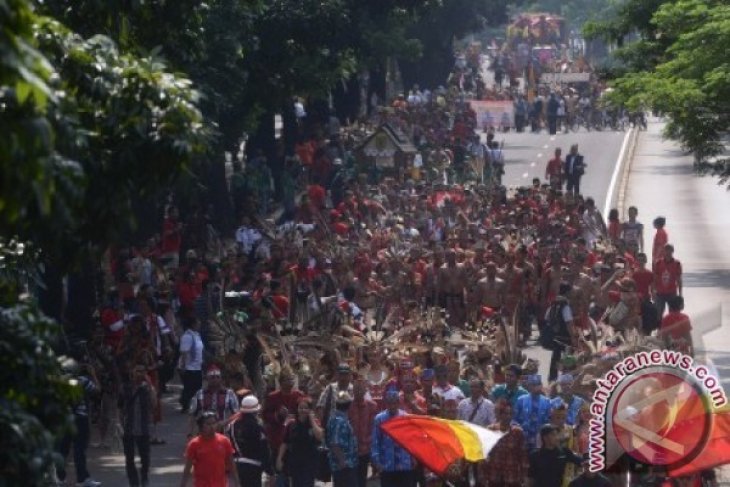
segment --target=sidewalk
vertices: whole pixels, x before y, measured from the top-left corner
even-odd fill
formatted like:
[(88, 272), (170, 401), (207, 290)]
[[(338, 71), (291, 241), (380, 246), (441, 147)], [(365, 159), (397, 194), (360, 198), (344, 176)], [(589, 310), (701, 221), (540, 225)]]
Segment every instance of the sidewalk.
[[(647, 131), (640, 134), (631, 164), (624, 208), (635, 205), (639, 211), (639, 219), (644, 225), (645, 251), (650, 255), (654, 233), (652, 222), (657, 215), (666, 217), (669, 240), (675, 247), (675, 258), (681, 261), (683, 269), (683, 281), (686, 310), (692, 321), (695, 357), (714, 366), (716, 373), (726, 392), (730, 394), (730, 241), (730, 195), (725, 186), (718, 185), (716, 178), (695, 176), (692, 165), (693, 156), (684, 154), (676, 143), (662, 138), (661, 134), (664, 124), (656, 119), (650, 119)], [(718, 481), (725, 482), (730, 481), (730, 465), (717, 469)]]
[[(682, 262), (684, 291), (687, 311), (693, 320), (695, 346), (697, 350), (730, 355), (730, 235), (730, 193), (713, 178), (696, 176), (693, 171), (692, 156), (685, 155), (676, 143), (662, 139), (661, 132), (664, 124), (652, 118), (646, 132), (641, 132), (630, 170), (624, 208), (634, 205), (639, 209), (639, 219), (645, 226), (645, 249), (650, 253), (654, 232), (651, 221), (657, 216), (666, 216), (669, 241), (675, 246), (675, 256)], [(730, 367), (723, 378), (730, 385)]]
[[(166, 445), (151, 446), (151, 463), (149, 475), (150, 487), (179, 487), (184, 465), (184, 451), (187, 440), (188, 426), (188, 415), (184, 415), (179, 412), (178, 398), (182, 387), (176, 383), (168, 385), (170, 393), (163, 395), (163, 420), (158, 429), (157, 435), (166, 441)], [(123, 487), (128, 485), (125, 470), (125, 462), (123, 452), (119, 443), (114, 441), (107, 441), (112, 444), (112, 448), (107, 449), (90, 446), (88, 450), (88, 457), (89, 469), (91, 476), (102, 483), (104, 487)], [(92, 444), (98, 441), (98, 428), (92, 426)], [(69, 475), (73, 477), (73, 467), (69, 466)], [(137, 456), (137, 467), (139, 470), (139, 460)]]

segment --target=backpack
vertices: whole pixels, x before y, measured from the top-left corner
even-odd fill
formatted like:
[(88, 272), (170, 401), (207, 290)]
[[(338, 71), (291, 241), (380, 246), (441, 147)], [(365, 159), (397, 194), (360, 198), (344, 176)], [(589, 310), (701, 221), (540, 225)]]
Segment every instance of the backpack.
[(563, 342), (567, 341), (568, 335), (566, 323), (563, 317), (563, 311), (567, 303), (563, 301), (557, 301), (551, 304), (548, 313), (546, 322), (540, 331), (539, 344), (546, 349), (552, 351), (564, 346), (556, 340)]

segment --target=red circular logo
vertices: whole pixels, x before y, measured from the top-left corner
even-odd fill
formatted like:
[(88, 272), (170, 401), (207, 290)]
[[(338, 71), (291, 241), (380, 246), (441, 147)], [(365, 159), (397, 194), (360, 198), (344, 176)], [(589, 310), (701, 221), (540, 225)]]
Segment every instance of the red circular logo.
[(622, 449), (635, 459), (645, 464), (669, 466), (684, 463), (691, 460), (702, 451), (707, 440), (711, 425), (711, 418), (701, 389), (678, 373), (668, 371), (648, 372), (635, 377), (622, 389), (613, 404), (611, 415), (614, 435)]

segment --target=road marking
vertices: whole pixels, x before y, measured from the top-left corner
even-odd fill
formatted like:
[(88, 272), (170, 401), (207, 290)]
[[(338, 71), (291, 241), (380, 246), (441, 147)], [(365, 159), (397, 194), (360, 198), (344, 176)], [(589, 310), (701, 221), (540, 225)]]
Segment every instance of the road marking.
[(549, 140), (553, 141), (556, 140), (556, 136), (551, 136)]
[(543, 154), (542, 153), (538, 153), (537, 156), (537, 157), (541, 158)]
[(522, 177), (525, 178), (529, 177), (528, 176), (528, 173), (526, 172), (524, 173), (523, 173)]
[(533, 162), (529, 164), (531, 165), (529, 166), (533, 167), (537, 164), (534, 162)]
[[(545, 149), (546, 149), (550, 146), (547, 144), (542, 147)], [(552, 138), (551, 140), (553, 140)]]
[(606, 220), (608, 219), (608, 214), (612, 205), (613, 194), (616, 188), (616, 185), (622, 164), (621, 163), (627, 149), (631, 131), (628, 131), (625, 136), (617, 159), (606, 196), (603, 215)]

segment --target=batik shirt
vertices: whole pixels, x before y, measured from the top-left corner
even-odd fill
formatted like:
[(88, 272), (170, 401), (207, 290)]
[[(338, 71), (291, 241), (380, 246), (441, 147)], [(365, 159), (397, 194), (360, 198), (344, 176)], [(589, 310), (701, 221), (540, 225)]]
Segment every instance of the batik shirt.
[(537, 447), (537, 437), (542, 426), (549, 423), (552, 406), (550, 400), (544, 395), (535, 396), (529, 394), (520, 397), (517, 401), (514, 413), (514, 420), (520, 424), (525, 434), (529, 450)]
[(566, 424), (573, 426), (575, 425), (578, 418), (579, 411), (584, 403), (583, 399), (577, 396), (572, 396), (568, 404), (562, 397), (558, 397), (554, 398), (551, 402), (553, 408), (557, 408), (561, 404), (565, 403), (567, 407), (567, 411)]
[(393, 415), (387, 410), (379, 413), (375, 418), (373, 426), (371, 448), (371, 457), (373, 464), (380, 467), (386, 472), (407, 471), (414, 469), (414, 461), (408, 452), (395, 444), (391, 437), (384, 433), (381, 428), (382, 424), (396, 417), (406, 415), (405, 411), (399, 410), (397, 414)]
[(352, 427), (346, 413), (335, 410), (330, 416), (327, 426), (327, 434), (326, 441), (327, 445), (330, 450), (329, 456), (330, 466), (333, 472), (341, 470), (336, 457), (332, 451), (333, 446), (337, 446), (342, 450), (345, 461), (345, 468), (355, 468), (358, 462), (357, 455), (357, 441)]

